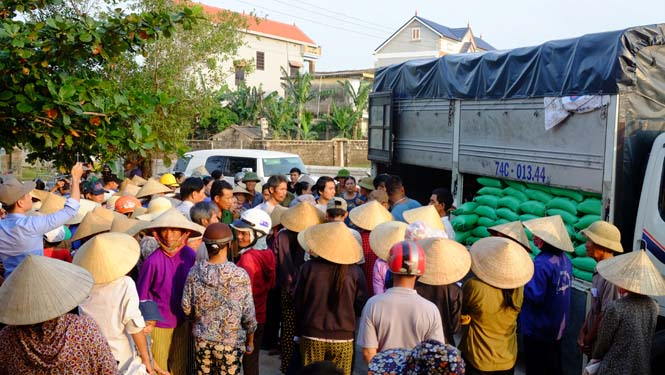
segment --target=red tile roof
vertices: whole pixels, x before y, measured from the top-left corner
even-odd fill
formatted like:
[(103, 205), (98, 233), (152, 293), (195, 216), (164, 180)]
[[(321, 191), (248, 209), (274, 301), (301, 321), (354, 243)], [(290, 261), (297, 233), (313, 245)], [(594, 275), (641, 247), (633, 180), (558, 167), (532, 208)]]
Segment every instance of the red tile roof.
[[(316, 43), (294, 24), (292, 25), (270, 20), (266, 18), (259, 18), (249, 15), (243, 13), (242, 15), (245, 19), (247, 23), (247, 30), (253, 32), (276, 37), (283, 39), (288, 39), (316, 46)], [(215, 14), (219, 12), (227, 12), (228, 10), (200, 3), (199, 3), (203, 8), (204, 12), (210, 14)]]

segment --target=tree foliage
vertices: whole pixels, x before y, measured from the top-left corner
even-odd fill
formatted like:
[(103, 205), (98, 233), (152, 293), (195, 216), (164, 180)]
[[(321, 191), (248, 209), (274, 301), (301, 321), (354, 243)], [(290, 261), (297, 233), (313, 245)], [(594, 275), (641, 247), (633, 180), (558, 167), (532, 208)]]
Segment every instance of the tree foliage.
[[(348, 137), (355, 139), (361, 138), (359, 132), (363, 114), (365, 110), (367, 110), (369, 100), (369, 96), (371, 89), (371, 85), (367, 82), (361, 81), (357, 91), (353, 86), (350, 81), (346, 80), (347, 81), (338, 81), (338, 83), (343, 89), (350, 101), (350, 110), (352, 113), (352, 122), (353, 120), (352, 130)], [(336, 110), (333, 106), (333, 112)]]
[(129, 151), (142, 152), (153, 149), (172, 150), (171, 145), (154, 132), (151, 123), (141, 121), (142, 117), (154, 114), (155, 108), (172, 102), (172, 98), (162, 93), (127, 89), (108, 72), (130, 56), (147, 52), (149, 46), (156, 41), (173, 34), (179, 29), (188, 30), (195, 24), (197, 17), (191, 8), (183, 7), (175, 11), (162, 10), (128, 13), (120, 9), (103, 9), (89, 13), (70, 8), (68, 12), (52, 10), (64, 5), (59, 0), (11, 0), (2, 2), (0, 17), (0, 126), (0, 147), (22, 146), (29, 149), (31, 159), (53, 160), (57, 165), (70, 165), (76, 153), (107, 158)]
[(296, 110), (296, 122), (298, 126), (297, 130), (298, 138), (307, 139), (312, 139), (318, 136), (312, 128), (312, 123), (313, 115), (305, 110), (306, 103), (316, 98), (316, 93), (312, 92), (312, 77), (310, 74), (297, 72), (292, 76), (288, 74), (286, 70), (282, 66), (282, 86), (285, 92), (285, 96), (286, 100), (293, 104)]

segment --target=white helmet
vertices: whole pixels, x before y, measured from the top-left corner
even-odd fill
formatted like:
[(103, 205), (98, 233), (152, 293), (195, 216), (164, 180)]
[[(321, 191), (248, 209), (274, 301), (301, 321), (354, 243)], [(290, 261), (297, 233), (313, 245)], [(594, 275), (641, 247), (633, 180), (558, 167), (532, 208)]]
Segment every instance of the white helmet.
[(272, 228), (272, 224), (270, 216), (268, 213), (258, 208), (254, 208), (245, 211), (241, 214), (240, 218), (234, 221), (231, 225), (233, 228), (241, 230), (246, 229), (252, 229), (256, 232), (266, 235), (269, 233)]

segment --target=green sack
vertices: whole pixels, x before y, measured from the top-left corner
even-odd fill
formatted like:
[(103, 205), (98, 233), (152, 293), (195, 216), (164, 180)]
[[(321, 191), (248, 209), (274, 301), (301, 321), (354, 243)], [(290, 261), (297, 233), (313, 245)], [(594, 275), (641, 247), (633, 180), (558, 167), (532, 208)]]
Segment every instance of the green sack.
[(495, 225), (499, 225), (504, 224), (512, 222), (511, 221), (504, 218), (499, 218), (495, 221)]
[(602, 203), (600, 199), (592, 198), (588, 198), (578, 204), (577, 209), (580, 212), (585, 214), (600, 215), (602, 208)]
[(546, 209), (558, 209), (566, 211), (573, 215), (577, 215), (577, 204), (570, 199), (563, 197), (556, 197), (546, 203)]
[(518, 212), (519, 204), (524, 202), (513, 196), (506, 196), (501, 198), (497, 201), (497, 206), (498, 208), (502, 207), (506, 207), (514, 212)]
[(477, 207), (474, 213), (480, 216), (482, 216), (495, 220), (498, 218), (495, 209), (491, 207), (483, 205)]
[(581, 242), (586, 243), (587, 239), (582, 233), (578, 232), (576, 232), (575, 235), (575, 239), (579, 242)]
[(452, 212), (453, 215), (461, 215), (472, 214), (479, 204), (476, 202), (467, 202), (463, 204), (460, 207), (453, 211)]
[(480, 195), (475, 197), (474, 196), (474, 201), (479, 203), (481, 205), (489, 206), (495, 209), (497, 208), (498, 204), (499, 197), (490, 195)]
[(477, 222), (477, 225), (487, 227), (491, 227), (495, 225), (496, 225), (496, 221), (487, 217), (480, 217)]
[(471, 231), (456, 231), (455, 234), (456, 237), (455, 240), (460, 243), (465, 243), (466, 239), (471, 236)]
[(527, 190), (528, 189), (530, 189), (537, 190), (545, 192), (549, 194), (551, 194), (551, 188), (548, 186), (546, 186), (538, 184), (526, 183)]
[(525, 193), (512, 187), (508, 187), (504, 189), (503, 188), (504, 197), (507, 196), (511, 196), (518, 199), (521, 203), (522, 202), (529, 200)]
[(510, 187), (511, 187), (522, 192), (526, 189), (526, 187), (524, 183), (516, 181), (508, 180), (503, 180), (504, 183)]
[(550, 209), (546, 210), (547, 217), (548, 216), (553, 216), (560, 215), (565, 224), (573, 225), (577, 223), (578, 219), (578, 217), (564, 210), (553, 208), (554, 209)]
[(573, 276), (576, 278), (584, 280), (590, 282), (592, 282), (593, 278), (593, 272), (590, 272), (582, 270), (575, 268), (573, 268)]
[(499, 207), (496, 211), (497, 216), (504, 219), (508, 220), (508, 222), (516, 221), (520, 219), (520, 216), (512, 210), (508, 208), (504, 207), (500, 208)]
[(461, 215), (457, 216), (451, 220), (451, 224), (456, 231), (458, 230), (463, 231), (472, 229), (476, 223), (480, 216), (473, 214), (468, 214), (466, 215)]
[(471, 231), (472, 236), (476, 237), (481, 238), (489, 237), (490, 235), (486, 227), (482, 226), (478, 226)]
[(502, 184), (500, 180), (492, 178), (486, 177), (480, 177), (475, 180), (481, 185), (497, 188), (502, 188)]
[(574, 226), (576, 229), (581, 230), (585, 229), (594, 222), (602, 219), (600, 217), (599, 215), (594, 215), (588, 214), (579, 219), (577, 223)]
[(581, 193), (573, 190), (554, 187), (550, 187), (550, 191), (553, 195), (557, 196), (561, 196), (569, 198), (579, 203), (579, 202), (583, 201), (584, 197)]
[(553, 197), (552, 195), (546, 192), (539, 190), (533, 189), (529, 189), (527, 188), (524, 192), (529, 199), (532, 200), (541, 201), (539, 202), (545, 203), (549, 202)]
[(546, 212), (544, 203), (536, 200), (530, 200), (519, 205), (519, 211), (525, 214), (529, 214), (534, 215), (538, 217), (544, 217)]
[(477, 193), (479, 195), (491, 195), (500, 197), (503, 196), (503, 190), (499, 188), (491, 187), (486, 186), (486, 187), (481, 188)]
[(531, 251), (534, 255), (535, 256), (539, 255), (541, 251), (540, 248), (538, 248), (532, 240), (529, 240), (529, 244), (530, 244)]
[(522, 221), (522, 222), (534, 219), (540, 218), (541, 217), (531, 214), (523, 214), (521, 215), (520, 216), (520, 221)]
[(574, 248), (575, 252), (575, 254), (579, 257), (586, 257), (586, 244), (582, 244)]
[(569, 235), (570, 238), (571, 236), (571, 243), (573, 238), (576, 232), (575, 231), (573, 226), (568, 224), (564, 224)]
[(596, 260), (590, 257), (584, 256), (582, 257), (578, 257), (572, 260), (571, 262), (573, 266), (574, 267), (581, 270), (589, 272), (594, 272), (595, 268), (597, 264)]
[(478, 237), (470, 236), (466, 239), (465, 244), (471, 246), (472, 245), (481, 238)]

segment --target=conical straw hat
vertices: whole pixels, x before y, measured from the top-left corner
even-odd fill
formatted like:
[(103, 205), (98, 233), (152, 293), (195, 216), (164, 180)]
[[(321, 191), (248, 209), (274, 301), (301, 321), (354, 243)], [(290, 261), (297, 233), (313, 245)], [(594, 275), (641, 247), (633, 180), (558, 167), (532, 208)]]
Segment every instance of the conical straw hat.
[(593, 242), (598, 245), (618, 253), (624, 253), (621, 241), (621, 234), (618, 228), (609, 222), (599, 220), (593, 223), (580, 232)]
[(378, 225), (373, 229), (369, 236), (370, 246), (373, 252), (380, 258), (387, 261), (391, 246), (397, 243), (404, 240), (405, 233), (408, 226), (405, 222), (390, 221)]
[(160, 194), (171, 193), (172, 191), (170, 188), (162, 184), (158, 181), (154, 179), (149, 179), (146, 184), (143, 185), (135, 195), (136, 198), (141, 198), (151, 196), (155, 194)]
[(48, 197), (42, 201), (42, 204), (39, 210), (39, 212), (46, 215), (54, 213), (64, 208), (66, 200), (64, 197), (51, 193), (49, 193)]
[(429, 285), (447, 285), (459, 281), (467, 274), (471, 267), (471, 257), (466, 247), (455, 241), (442, 238), (430, 238), (418, 241), (425, 253), (426, 257), (426, 265), (424, 274), (419, 278), (419, 282)]
[(324, 223), (322, 212), (314, 206), (306, 202), (301, 202), (295, 206), (287, 209), (281, 216), (281, 224), (286, 228), (294, 232), (300, 232), (314, 225)]
[(188, 220), (175, 208), (172, 208), (161, 215), (157, 217), (143, 229), (145, 230), (165, 228), (176, 228), (188, 231), (191, 233), (191, 237), (202, 236), (205, 229), (203, 226), (194, 223)]
[(49, 192), (44, 190), (33, 189), (30, 193), (32, 197), (33, 197), (41, 201), (42, 202), (46, 200), (52, 193)]
[(109, 216), (106, 211), (111, 211), (100, 207), (92, 211), (87, 214), (82, 221), (71, 239), (73, 241), (86, 238), (96, 234), (110, 231), (114, 217), (112, 213)]
[(110, 231), (110, 232), (123, 233), (133, 236), (135, 235), (145, 228), (149, 222), (140, 220), (128, 218), (123, 215), (119, 216), (114, 218)]
[(36, 255), (28, 255), (11, 274), (0, 288), (0, 322), (10, 325), (31, 325), (47, 321), (58, 317), (75, 308), (89, 296), (93, 283), (92, 275), (84, 269), (78, 266), (59, 260)]
[(113, 210), (115, 210), (115, 205), (116, 201), (120, 198), (120, 195), (113, 195), (107, 200), (105, 204), (106, 208)]
[(339, 264), (354, 264), (360, 261), (362, 257), (362, 248), (347, 226), (342, 222), (332, 222), (312, 226), (304, 230), (298, 234), (298, 242), (304, 250), (310, 252), (312, 255), (321, 257), (331, 262)]
[(195, 174), (199, 174), (199, 177), (207, 176), (211, 175), (203, 165), (201, 165), (199, 166), (193, 170), (193, 175)]
[(145, 185), (148, 181), (140, 176), (136, 175), (132, 177), (131, 182), (135, 185), (140, 187)]
[(90, 200), (84, 199), (80, 199), (80, 205), (76, 215), (65, 224), (70, 225), (80, 224), (88, 212), (89, 213), (97, 207), (101, 207), (99, 203)]
[(273, 228), (281, 224), (281, 219), (284, 212), (287, 211), (287, 208), (280, 205), (276, 205), (278, 206), (275, 206), (271, 214), (270, 215), (272, 226)]
[(520, 287), (524, 285), (531, 280), (534, 272), (534, 267), (533, 262), (528, 254), (521, 245), (514, 241), (506, 238), (498, 237), (489, 237), (478, 240), (474, 243), (470, 250), (472, 262), (471, 269), (476, 276), (488, 284), (501, 289), (512, 289)]
[(158, 197), (153, 199), (152, 198), (148, 206), (147, 213), (135, 216), (138, 220), (150, 221), (172, 208), (174, 207), (169, 199), (164, 197)]
[(515, 221), (513, 222), (507, 223), (487, 228), (488, 231), (492, 234), (499, 233), (517, 242), (523, 246), (527, 251), (531, 252), (530, 244), (522, 223), (519, 221)]
[(420, 207), (408, 210), (403, 213), (403, 216), (406, 222), (410, 224), (417, 221), (422, 221), (429, 227), (433, 229), (445, 230), (443, 223), (435, 207), (430, 205)]
[(233, 194), (242, 193), (249, 195), (250, 194), (246, 189), (239, 185), (235, 185), (233, 188)]
[(645, 250), (637, 250), (631, 252), (613, 257), (599, 262), (596, 269), (600, 275), (613, 284), (628, 291), (639, 294), (653, 296), (660, 296), (665, 295), (665, 281), (660, 273), (649, 258)]
[(119, 187), (119, 192), (115, 194), (117, 195), (121, 195), (121, 191), (122, 193), (125, 189), (127, 185), (134, 185), (134, 184), (131, 179), (127, 178), (125, 178), (121, 183)]
[(566, 252), (574, 252), (574, 248), (569, 235), (562, 219), (560, 215), (556, 215), (534, 219), (523, 222), (523, 225), (530, 230), (533, 235), (538, 237), (550, 245)]
[(140, 247), (137, 241), (129, 235), (122, 233), (104, 233), (96, 236), (81, 246), (74, 256), (73, 263), (82, 267), (91, 273), (95, 284), (104, 284), (114, 281), (127, 274), (136, 264), (140, 255)]
[(371, 231), (378, 225), (393, 220), (392, 214), (382, 205), (377, 201), (371, 201), (354, 208), (349, 212), (349, 217), (352, 223), (361, 228), (366, 230)]
[(127, 184), (124, 189), (123, 188), (120, 192), (120, 196), (136, 196), (140, 190), (141, 189), (138, 185), (132, 184)]

